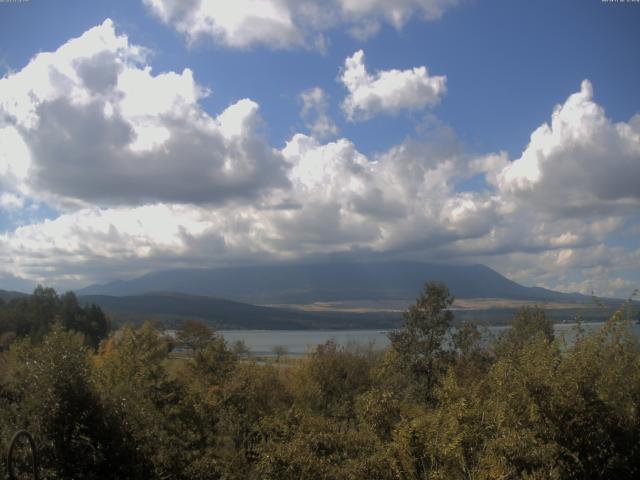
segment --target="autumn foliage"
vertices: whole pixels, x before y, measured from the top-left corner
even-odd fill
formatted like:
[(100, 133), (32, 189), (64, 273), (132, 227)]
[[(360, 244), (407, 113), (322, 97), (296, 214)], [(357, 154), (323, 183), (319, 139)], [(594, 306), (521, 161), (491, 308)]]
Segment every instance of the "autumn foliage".
[(593, 333), (576, 332), (571, 342), (556, 336), (542, 309), (528, 307), (517, 314), (512, 328), (497, 338), (489, 339), (470, 323), (452, 329), (451, 295), (443, 285), (428, 284), (414, 305), (405, 314), (405, 326), (390, 335), (391, 346), (383, 352), (326, 342), (303, 359), (261, 363), (228, 347), (224, 340), (206, 327), (189, 321), (177, 336), (187, 353), (175, 354), (175, 340), (170, 340), (150, 324), (116, 330), (95, 351), (82, 335), (58, 321), (41, 337), (16, 339), (0, 359), (0, 426), (5, 447), (10, 432), (23, 427), (33, 433), (41, 450), (42, 478), (191, 479), (629, 479), (640, 477), (640, 347), (623, 309)]

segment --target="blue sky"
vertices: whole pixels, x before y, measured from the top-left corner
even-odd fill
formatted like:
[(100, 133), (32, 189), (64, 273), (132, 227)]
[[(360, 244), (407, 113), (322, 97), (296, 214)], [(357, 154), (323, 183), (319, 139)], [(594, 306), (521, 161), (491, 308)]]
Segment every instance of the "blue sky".
[[(53, 144), (49, 132), (25, 123), (7, 105), (20, 96), (8, 87), (0, 100), (0, 126), (12, 140), (18, 131), (30, 154), (30, 167), (18, 180), (0, 165), (0, 185), (5, 191), (0, 221), (7, 253), (5, 282), (43, 282), (69, 287), (135, 275), (155, 268), (303, 259), (331, 253), (367, 251), (370, 255), (485, 263), (521, 282), (559, 288), (622, 295), (640, 283), (640, 225), (638, 221), (640, 162), (637, 133), (640, 129), (640, 56), (640, 3), (608, 3), (598, 0), (555, 2), (413, 0), (382, 2), (333, 0), (314, 13), (315, 1), (263, 0), (237, 11), (234, 18), (244, 19), (244, 30), (234, 30), (219, 13), (226, 5), (177, 10), (162, 1), (32, 1), (0, 4), (0, 73), (23, 85), (39, 81), (24, 68), (40, 52), (52, 52), (110, 18), (117, 38), (127, 37), (127, 47), (117, 50), (116, 65), (126, 62), (132, 46), (144, 46), (146, 55), (126, 69), (151, 68), (151, 77), (189, 69), (201, 93), (190, 100), (189, 108), (213, 121), (226, 109), (248, 98), (258, 110), (236, 109), (252, 126), (243, 135), (260, 137), (261, 144), (250, 147), (251, 162), (240, 170), (249, 176), (224, 180), (223, 173), (188, 194), (188, 184), (172, 185), (177, 171), (169, 163), (185, 161), (188, 171), (207, 164), (201, 153), (183, 146), (156, 168), (162, 141), (128, 159), (118, 155), (93, 161), (90, 146), (75, 143)], [(71, 110), (52, 109), (73, 96), (71, 87), (55, 85), (56, 93), (41, 94), (33, 108), (60, 123)], [(361, 49), (363, 56), (355, 62), (369, 72), (368, 90), (351, 91), (343, 79), (348, 59)], [(169, 226), (164, 243), (148, 239), (159, 232), (146, 224), (134, 234), (128, 225), (152, 209)], [(531, 133), (548, 122), (557, 105), (566, 105), (567, 128), (560, 120), (547, 137), (532, 142)], [(41, 152), (44, 144), (50, 152), (79, 152), (73, 178), (58, 179), (66, 160)], [(219, 153), (221, 159), (246, 147), (222, 134), (227, 150)], [(177, 113), (165, 111), (154, 115), (173, 120), (163, 125), (174, 139)], [(328, 133), (309, 128), (320, 115), (333, 127)], [(144, 120), (123, 115), (122, 124), (136, 132)], [(546, 145), (537, 176), (531, 173), (532, 157)], [(297, 208), (283, 213), (260, 214), (288, 201)], [(305, 118), (303, 92), (318, 89)], [(316, 232), (305, 223), (311, 214), (327, 224)], [(402, 73), (383, 84), (374, 82), (377, 75), (393, 71)], [(54, 70), (58, 61), (76, 65), (81, 61), (60, 56), (45, 67)], [(15, 144), (5, 140), (4, 158), (14, 158)], [(446, 78), (444, 91), (430, 90), (436, 77)], [(127, 167), (138, 163), (155, 172), (148, 176)], [(604, 144), (611, 146), (599, 153), (585, 135)], [(264, 7), (271, 23), (254, 23)], [(205, 126), (180, 123), (181, 134)], [(218, 30), (195, 26), (205, 16)], [(350, 94), (356, 117), (350, 118), (345, 106)], [(568, 106), (572, 94), (583, 98), (575, 110)], [(89, 92), (95, 102), (110, 102), (102, 93)], [(160, 90), (162, 96), (182, 96), (182, 91)], [(56, 244), (49, 263), (40, 257)], [(421, 183), (407, 180), (408, 172), (422, 177)], [(320, 168), (326, 192), (317, 187)], [(366, 37), (352, 33), (373, 26)], [(109, 128), (112, 117), (94, 125)], [(114, 238), (114, 247), (105, 246), (105, 238)], [(597, 175), (613, 176), (594, 184)], [(82, 118), (72, 98), (75, 118)], [(203, 244), (221, 245), (211, 252)], [(595, 184), (605, 186), (591, 196)], [(424, 76), (412, 69), (425, 66)], [(181, 153), (197, 160), (179, 160)], [(104, 177), (106, 185), (91, 186)], [(33, 238), (50, 242), (45, 248)]]
[[(237, 99), (248, 97), (258, 101), (269, 123), (270, 140), (281, 146), (300, 123), (297, 92), (320, 84), (336, 102), (344, 95), (344, 89), (336, 80), (344, 58), (363, 47), (371, 69), (407, 68), (426, 64), (432, 72), (447, 74), (449, 93), (436, 110), (437, 117), (452, 126), (469, 147), (478, 151), (506, 150), (513, 156), (521, 152), (528, 142), (531, 131), (548, 118), (551, 106), (563, 101), (586, 77), (595, 84), (597, 98), (614, 121), (626, 120), (639, 111), (640, 91), (636, 87), (640, 72), (638, 53), (633, 46), (640, 44), (640, 8), (633, 4), (607, 4), (597, 0), (556, 2), (468, 1), (446, 12), (442, 20), (426, 22), (414, 17), (399, 31), (388, 24), (374, 37), (362, 42), (335, 28), (329, 32), (331, 44), (326, 54), (303, 51), (272, 51), (262, 46), (239, 52), (204, 40), (194, 46), (188, 46), (179, 35), (158, 22), (140, 2), (123, 0), (87, 2), (83, 1), (46, 2), (33, 0), (25, 3), (3, 5), (0, 36), (0, 56), (4, 68), (20, 69), (38, 52), (53, 49), (107, 18), (113, 18), (117, 29), (127, 34), (132, 42), (151, 48), (154, 52), (151, 63), (156, 71), (193, 69), (197, 80), (213, 90), (213, 95), (202, 103), (206, 110), (216, 113)], [(336, 115), (347, 135), (366, 153), (385, 149), (403, 139), (421, 118), (420, 112), (414, 115), (401, 115), (390, 122), (384, 118), (372, 123), (351, 125)], [(334, 115), (339, 110), (334, 103)]]

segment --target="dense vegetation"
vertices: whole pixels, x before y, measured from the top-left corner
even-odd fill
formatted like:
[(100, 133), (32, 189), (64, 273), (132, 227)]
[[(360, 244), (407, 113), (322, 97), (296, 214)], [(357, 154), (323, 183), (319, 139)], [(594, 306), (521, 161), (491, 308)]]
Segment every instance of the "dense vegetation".
[[(428, 283), (415, 304), (405, 314), (403, 327), (391, 335), (391, 346), (380, 354), (369, 349), (343, 348), (329, 341), (304, 359), (286, 363), (259, 363), (233, 351), (222, 338), (198, 322), (186, 322), (175, 340), (165, 337), (149, 323), (137, 328), (126, 326), (113, 333), (94, 350), (91, 329), (78, 331), (77, 323), (67, 321), (59, 308), (51, 308), (47, 333), (29, 327), (29, 334), (15, 340), (0, 358), (0, 429), (5, 447), (11, 432), (23, 427), (33, 433), (41, 451), (42, 479), (510, 479), (557, 479), (640, 478), (640, 345), (630, 330), (625, 311), (618, 311), (597, 333), (578, 332), (573, 344), (556, 337), (543, 310), (527, 307), (518, 313), (512, 329), (488, 343), (474, 325), (466, 324), (452, 332), (451, 298), (446, 287)], [(14, 318), (16, 328), (41, 310), (34, 309)], [(171, 353), (177, 340), (189, 355)]]
[(5, 349), (17, 337), (28, 337), (35, 343), (39, 343), (50, 330), (55, 322), (59, 322), (62, 328), (82, 333), (87, 344), (95, 348), (109, 335), (110, 325), (108, 319), (100, 307), (92, 303), (86, 306), (81, 306), (74, 292), (67, 292), (59, 296), (54, 289), (38, 286), (31, 295), (23, 295), (7, 300), (0, 299), (0, 350)]

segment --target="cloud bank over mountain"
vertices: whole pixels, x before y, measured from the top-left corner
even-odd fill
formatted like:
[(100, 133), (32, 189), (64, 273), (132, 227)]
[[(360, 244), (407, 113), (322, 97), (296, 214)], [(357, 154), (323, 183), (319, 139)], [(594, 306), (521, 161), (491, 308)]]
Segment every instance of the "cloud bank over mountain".
[[(319, 86), (299, 94), (309, 134), (294, 130), (283, 146), (271, 145), (266, 134), (269, 126), (256, 100), (245, 98), (233, 102), (220, 112), (210, 113), (202, 104), (213, 93), (199, 83), (193, 70), (155, 72), (150, 50), (135, 44), (108, 19), (52, 51), (36, 54), (27, 65), (0, 78), (0, 203), (6, 212), (45, 207), (57, 212), (49, 219), (36, 220), (0, 234), (0, 258), (8, 274), (25, 279), (71, 286), (135, 275), (158, 268), (256, 263), (336, 255), (352, 258), (388, 258), (485, 262), (516, 280), (544, 285), (570, 272), (580, 272), (580, 278), (567, 277), (563, 289), (623, 295), (632, 285), (614, 274), (619, 268), (640, 268), (640, 252), (606, 242), (614, 232), (637, 225), (640, 198), (640, 116), (614, 123), (594, 99), (593, 87), (588, 80), (551, 112), (551, 118), (532, 132), (530, 142), (518, 158), (510, 159), (505, 152), (471, 152), (451, 128), (439, 122), (426, 133), (414, 132), (403, 141), (377, 153), (363, 153), (354, 140), (342, 136), (328, 113), (329, 98)], [(341, 104), (347, 119), (364, 122), (376, 115), (425, 110), (443, 100), (448, 72), (433, 77), (425, 66), (367, 72), (362, 49), (346, 59), (343, 68), (335, 72), (348, 91)], [(191, 39), (207, 33), (228, 46), (243, 48), (270, 41), (275, 34), (286, 48), (308, 41), (298, 37), (300, 12), (320, 7), (314, 3), (267, 2), (264, 10), (246, 14), (252, 2), (240, 2), (234, 17), (217, 18), (207, 2), (195, 2), (193, 8), (203, 9), (202, 25), (185, 30), (192, 12), (181, 3), (157, 1), (145, 2), (159, 16)], [(389, 22), (399, 29), (412, 14), (435, 19), (453, 2), (371, 2), (334, 2), (318, 32), (338, 23)]]

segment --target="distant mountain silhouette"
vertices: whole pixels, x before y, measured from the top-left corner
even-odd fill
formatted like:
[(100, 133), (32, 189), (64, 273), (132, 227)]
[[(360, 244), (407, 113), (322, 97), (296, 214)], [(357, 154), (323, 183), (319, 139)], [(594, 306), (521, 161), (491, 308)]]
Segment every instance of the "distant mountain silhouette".
[(4, 301), (8, 301), (12, 299), (27, 296), (27, 294), (25, 293), (14, 291), (9, 291), (0, 289), (0, 298)]
[(404, 299), (415, 299), (425, 281), (440, 281), (446, 284), (457, 298), (500, 298), (516, 300), (577, 302), (591, 301), (590, 297), (578, 294), (568, 294), (537, 287), (526, 287), (510, 280), (485, 265), (460, 266), (413, 262), (376, 262), (372, 263), (333, 263), (219, 268), (213, 269), (179, 269), (153, 272), (131, 280), (111, 282), (103, 285), (93, 285), (77, 291), (78, 295), (106, 295), (113, 296), (136, 295), (152, 292), (171, 292), (220, 298), (256, 304), (301, 304), (326, 301)]

